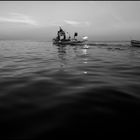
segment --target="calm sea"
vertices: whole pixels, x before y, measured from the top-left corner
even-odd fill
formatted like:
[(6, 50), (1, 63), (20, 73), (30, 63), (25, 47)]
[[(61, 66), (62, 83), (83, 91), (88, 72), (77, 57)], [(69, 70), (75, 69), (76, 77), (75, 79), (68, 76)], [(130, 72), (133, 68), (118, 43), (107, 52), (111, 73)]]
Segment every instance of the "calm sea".
[(81, 134), (86, 133), (94, 135), (97, 132), (127, 132), (136, 129), (140, 124), (140, 48), (131, 47), (129, 42), (91, 42), (87, 45), (81, 46), (56, 46), (51, 43), (53, 42), (30, 41), (10, 40), (1, 40), (0, 43), (0, 124), (1, 132), (0, 137), (17, 139), (22, 138), (41, 138), (46, 137), (50, 134), (60, 134), (64, 135)]

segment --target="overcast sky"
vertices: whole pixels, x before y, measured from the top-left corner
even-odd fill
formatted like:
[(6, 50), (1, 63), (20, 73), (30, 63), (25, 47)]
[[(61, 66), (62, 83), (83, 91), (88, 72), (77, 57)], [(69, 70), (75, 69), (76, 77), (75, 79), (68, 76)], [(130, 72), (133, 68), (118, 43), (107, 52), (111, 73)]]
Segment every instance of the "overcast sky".
[(140, 2), (138, 1), (78, 1), (20, 1), (0, 1), (0, 39), (36, 39), (51, 40), (55, 36), (59, 26), (61, 25), (64, 30), (69, 32), (72, 36), (75, 31), (79, 33), (79, 37), (88, 36), (90, 40), (123, 40), (136, 39), (140, 39)]

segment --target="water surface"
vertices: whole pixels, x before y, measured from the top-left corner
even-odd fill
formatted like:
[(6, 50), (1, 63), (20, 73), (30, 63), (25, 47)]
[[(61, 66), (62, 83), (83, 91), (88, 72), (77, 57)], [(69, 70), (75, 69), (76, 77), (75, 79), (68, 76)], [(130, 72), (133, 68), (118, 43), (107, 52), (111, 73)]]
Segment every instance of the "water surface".
[(129, 42), (91, 42), (87, 45), (81, 46), (57, 46), (52, 44), (52, 42), (9, 40), (1, 40), (0, 43), (0, 120), (1, 133), (0, 137), (11, 138), (39, 138), (46, 137), (50, 134), (66, 134), (70, 135), (75, 134), (81, 134), (85, 133), (94, 134), (97, 132), (128, 132), (133, 128), (134, 131), (140, 124), (140, 81), (140, 48), (131, 47)]

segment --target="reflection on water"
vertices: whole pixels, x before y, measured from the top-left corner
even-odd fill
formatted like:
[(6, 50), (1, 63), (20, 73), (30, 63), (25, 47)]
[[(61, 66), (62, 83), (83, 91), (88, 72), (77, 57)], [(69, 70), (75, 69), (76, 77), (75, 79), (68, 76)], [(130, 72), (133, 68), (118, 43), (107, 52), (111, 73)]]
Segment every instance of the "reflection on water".
[(96, 132), (120, 132), (131, 131), (131, 128), (136, 129), (140, 124), (140, 110), (139, 112), (140, 104), (140, 93), (139, 95), (140, 87), (140, 48), (131, 48), (126, 42), (112, 43), (114, 42), (102, 45), (93, 44), (82, 46), (54, 46), (51, 42), (23, 41), (16, 41), (0, 41), (0, 111), (0, 127), (2, 128), (0, 137), (11, 138), (43, 138), (44, 135), (47, 138), (49, 134), (60, 134), (64, 135), (77, 134), (96, 134)]
[[(84, 57), (83, 59), (83, 63), (87, 64), (88, 62), (88, 57), (86, 57), (88, 54), (88, 49), (87, 51), (88, 45), (85, 45), (82, 50)], [(85, 74), (87, 74), (87, 71), (82, 72)], [(86, 68), (86, 65), (85, 66)]]
[(65, 63), (66, 57), (66, 50), (65, 46), (59, 46), (58, 49), (58, 57), (60, 61), (60, 67), (63, 68), (66, 62)]

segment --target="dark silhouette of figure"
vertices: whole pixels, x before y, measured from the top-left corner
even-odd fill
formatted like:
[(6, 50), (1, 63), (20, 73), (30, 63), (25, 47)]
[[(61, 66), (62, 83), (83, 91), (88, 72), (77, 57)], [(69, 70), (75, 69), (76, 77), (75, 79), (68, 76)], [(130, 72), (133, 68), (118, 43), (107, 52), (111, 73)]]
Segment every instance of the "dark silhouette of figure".
[(59, 37), (63, 36), (63, 39), (61, 40), (66, 40), (66, 35), (62, 28), (60, 27), (59, 31), (57, 33), (57, 39), (60, 40), (62, 39)]
[(75, 37), (79, 35), (78, 34), (76, 31), (74, 34), (74, 38), (76, 41)]

